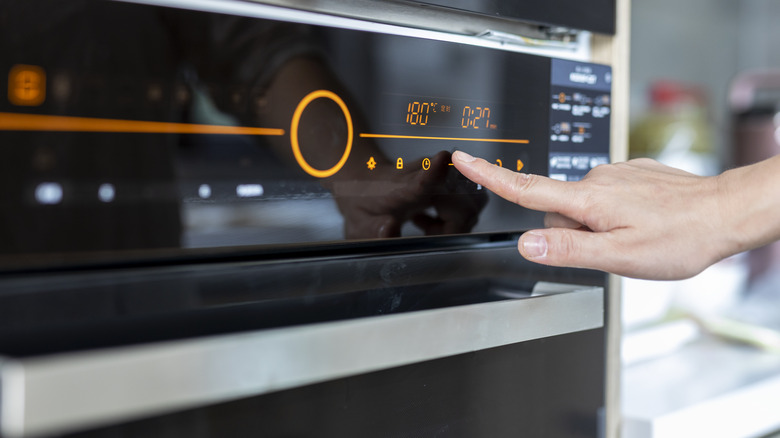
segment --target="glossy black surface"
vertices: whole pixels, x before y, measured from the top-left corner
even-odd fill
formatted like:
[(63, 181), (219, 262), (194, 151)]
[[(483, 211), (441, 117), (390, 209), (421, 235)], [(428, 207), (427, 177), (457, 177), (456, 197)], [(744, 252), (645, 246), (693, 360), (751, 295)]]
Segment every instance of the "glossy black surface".
[[(489, 235), (516, 231), (539, 225), (541, 216), (500, 199), (464, 179), (449, 163), (450, 152), (459, 148), (512, 169), (574, 179), (608, 158), (609, 68), (445, 42), (351, 30), (97, 0), (72, 1), (26, 0), (0, 3), (0, 72), (8, 76), (8, 87), (0, 88), (0, 142), (4, 146), (0, 163), (0, 267), (9, 268), (123, 257), (183, 256), (195, 249), (253, 247), (272, 252), (284, 249), (309, 251), (313, 245), (420, 236)], [(592, 70), (600, 86), (594, 89), (575, 82), (554, 84), (555, 68)], [(551, 109), (563, 92), (565, 101), (582, 94), (595, 112), (579, 113)], [(580, 139), (556, 136), (561, 126), (588, 134)], [(231, 134), (212, 132), (231, 125)], [(549, 161), (564, 166), (547, 170)]]
[(196, 263), (184, 265), (112, 268), (14, 275), (0, 278), (0, 356), (29, 356), (178, 339), (406, 312), (483, 302), (528, 297), (536, 281), (554, 281), (563, 283), (603, 285), (603, 274), (577, 270), (537, 267), (519, 257), (513, 244), (451, 247), (446, 251), (387, 252), (380, 254), (344, 257), (335, 256), (280, 260)]
[[(516, 254), (517, 231), (540, 224), (541, 216), (500, 199), (460, 177), (448, 164), (450, 152), (459, 148), (513, 169), (521, 159), (524, 171), (575, 180), (608, 156), (609, 68), (432, 40), (97, 0), (10, 0), (0, 2), (0, 75), (7, 75), (9, 87), (0, 87), (0, 356), (26, 360), (53, 354), (184, 339), (526, 297), (538, 281), (604, 286), (604, 274), (533, 265)], [(549, 338), (392, 369), (108, 427), (74, 436), (518, 436), (594, 436), (603, 401), (604, 333), (601, 329)], [(239, 127), (232, 134), (213, 133), (225, 126)]]

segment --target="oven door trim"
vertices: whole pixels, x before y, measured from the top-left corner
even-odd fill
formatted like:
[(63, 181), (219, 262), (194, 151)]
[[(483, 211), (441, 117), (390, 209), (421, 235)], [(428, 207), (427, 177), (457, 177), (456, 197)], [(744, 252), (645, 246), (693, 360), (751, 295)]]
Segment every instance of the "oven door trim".
[(375, 317), (127, 347), (0, 361), (0, 434), (9, 437), (35, 436), (71, 431), (247, 397), (511, 344), (604, 327), (604, 289), (600, 287), (564, 285), (545, 283), (538, 285), (531, 297)]
[(591, 33), (587, 31), (578, 32), (575, 40), (570, 43), (547, 42), (519, 36), (511, 39), (498, 37), (497, 33), (487, 29), (480, 34), (475, 36), (415, 28), (377, 22), (267, 4), (263, 4), (252, 1), (220, 0), (114, 0), (123, 2), (185, 9), (307, 24), (394, 35), (443, 41), (541, 56), (587, 62), (591, 61)]

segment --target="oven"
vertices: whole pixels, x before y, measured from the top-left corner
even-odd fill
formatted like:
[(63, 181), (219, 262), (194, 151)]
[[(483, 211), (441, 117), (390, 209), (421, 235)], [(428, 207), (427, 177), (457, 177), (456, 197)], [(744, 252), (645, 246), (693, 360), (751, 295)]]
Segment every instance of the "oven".
[[(541, 225), (541, 215), (505, 201), (461, 176), (451, 165), (450, 153), (461, 149), (506, 168), (574, 181), (610, 158), (611, 68), (590, 62), (565, 36), (545, 47), (509, 44), (499, 31), (479, 37), (304, 10), (297, 6), (236, 1), (24, 1), (0, 4), (0, 71), (8, 80), (0, 95), (0, 201), (0, 436), (48, 436), (532, 436), (545, 437), (596, 436), (603, 431), (606, 382), (607, 279), (604, 273), (533, 265), (517, 255), (516, 242), (523, 230)], [(430, 13), (430, 7), (406, 5), (409, 10)]]

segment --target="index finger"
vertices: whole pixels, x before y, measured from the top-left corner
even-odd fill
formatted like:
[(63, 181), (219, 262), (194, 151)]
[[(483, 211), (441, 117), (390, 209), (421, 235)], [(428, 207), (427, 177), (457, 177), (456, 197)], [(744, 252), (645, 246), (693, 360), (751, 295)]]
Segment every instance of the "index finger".
[(458, 170), (470, 180), (487, 188), (506, 200), (534, 210), (549, 212), (555, 212), (570, 216), (576, 194), (574, 183), (555, 180), (543, 176), (514, 172), (488, 162), (482, 159), (473, 157), (461, 151), (455, 151), (452, 156), (453, 163)]

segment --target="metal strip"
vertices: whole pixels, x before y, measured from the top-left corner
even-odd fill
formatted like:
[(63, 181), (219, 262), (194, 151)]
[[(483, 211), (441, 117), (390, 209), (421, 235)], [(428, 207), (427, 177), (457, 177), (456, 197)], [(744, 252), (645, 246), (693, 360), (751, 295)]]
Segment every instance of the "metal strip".
[(508, 44), (504, 42), (472, 36), (414, 28), (319, 13), (251, 2), (230, 0), (115, 0), (130, 3), (143, 4), (249, 17), (268, 19), (378, 33), (436, 40), (550, 57), (582, 61), (590, 61), (590, 32), (579, 32), (576, 42), (564, 48), (543, 46)]
[(602, 288), (584, 287), (574, 291), (503, 301), (377, 317), (147, 345), (6, 361), (1, 367), (0, 434), (7, 437), (37, 436), (71, 431), (266, 393), (499, 346), (602, 327), (604, 323), (604, 293)]

